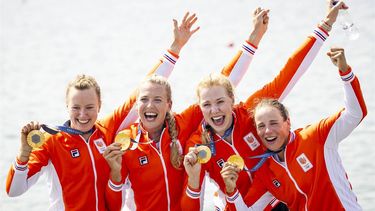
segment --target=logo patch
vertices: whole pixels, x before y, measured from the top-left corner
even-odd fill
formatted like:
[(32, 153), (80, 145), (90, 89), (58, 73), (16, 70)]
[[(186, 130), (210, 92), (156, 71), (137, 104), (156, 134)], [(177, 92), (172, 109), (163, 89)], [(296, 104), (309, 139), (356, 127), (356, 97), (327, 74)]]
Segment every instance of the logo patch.
[(251, 132), (242, 138), (244, 139), (244, 140), (253, 151), (259, 147), (260, 146), (260, 142), (256, 139), (252, 132)]
[(281, 185), (281, 183), (276, 179), (275, 178), (272, 182), (276, 188), (279, 188)]
[(216, 162), (220, 168), (223, 168), (224, 163), (225, 163), (224, 159), (220, 158), (222, 159), (217, 160)]
[(76, 158), (80, 156), (79, 150), (78, 149), (74, 149), (69, 152), (71, 152), (71, 156), (74, 158)]
[(312, 163), (308, 160), (307, 156), (303, 153), (296, 158), (296, 159), (299, 164), (304, 171), (305, 172), (306, 172), (312, 168), (313, 167)]
[(148, 164), (148, 160), (147, 156), (141, 156), (143, 157), (139, 157), (139, 161), (141, 166)]
[(100, 154), (103, 154), (104, 150), (105, 152), (106, 146), (106, 145), (102, 138), (98, 138), (100, 139), (94, 140), (94, 143)]

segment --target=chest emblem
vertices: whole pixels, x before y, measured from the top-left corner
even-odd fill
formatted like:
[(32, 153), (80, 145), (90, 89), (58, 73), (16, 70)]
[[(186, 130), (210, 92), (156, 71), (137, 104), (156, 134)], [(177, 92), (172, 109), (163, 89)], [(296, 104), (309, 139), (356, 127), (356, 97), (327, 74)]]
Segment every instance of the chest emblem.
[(216, 161), (217, 165), (221, 168), (223, 168), (224, 163), (225, 163), (224, 159), (220, 158), (222, 159), (220, 159)]
[(244, 141), (247, 143), (250, 148), (250, 149), (254, 151), (256, 149), (260, 146), (260, 142), (256, 139), (252, 132), (250, 132), (250, 133), (243, 137)]
[(281, 183), (276, 179), (275, 178), (272, 182), (276, 188), (279, 188), (281, 185)]
[(141, 166), (145, 165), (149, 163), (148, 160), (147, 156), (143, 156), (139, 157), (139, 162)]
[(306, 172), (312, 168), (313, 166), (312, 164), (304, 153), (300, 154), (302, 155), (299, 155), (296, 159), (298, 163), (304, 171), (305, 172)]
[(103, 154), (104, 150), (105, 152), (106, 146), (106, 145), (102, 138), (100, 138), (95, 140), (94, 139), (94, 143), (96, 147), (100, 154)]
[(80, 153), (78, 149), (73, 149), (69, 152), (71, 152), (71, 156), (74, 158), (76, 158), (80, 156)]

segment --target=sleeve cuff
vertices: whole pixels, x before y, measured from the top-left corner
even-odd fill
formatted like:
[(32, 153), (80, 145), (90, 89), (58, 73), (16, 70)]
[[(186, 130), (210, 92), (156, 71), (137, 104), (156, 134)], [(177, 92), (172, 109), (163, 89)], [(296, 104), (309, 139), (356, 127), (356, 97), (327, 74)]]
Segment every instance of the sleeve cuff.
[(327, 32), (321, 28), (319, 27), (318, 27), (314, 30), (313, 35), (313, 37), (317, 38), (316, 39), (324, 42), (328, 37), (329, 36), (328, 32)]
[(115, 182), (111, 180), (109, 180), (108, 183), (108, 187), (112, 190), (116, 192), (120, 192), (122, 189), (123, 183), (119, 182)]
[(14, 163), (14, 169), (18, 171), (26, 171), (28, 168), (28, 162), (26, 161), (27, 162), (22, 162), (18, 160), (18, 159), (17, 157)]
[(350, 66), (348, 66), (348, 70), (345, 72), (343, 72), (339, 71), (339, 73), (341, 77), (342, 81), (350, 83), (353, 79), (354, 81), (355, 76)]
[(174, 65), (177, 61), (179, 57), (178, 55), (173, 52), (169, 50), (163, 55), (163, 56), (165, 60), (169, 62)]
[(240, 194), (237, 188), (232, 194), (227, 194), (226, 199), (228, 203), (234, 203), (236, 199), (240, 196)]
[(242, 47), (243, 50), (249, 54), (254, 55), (257, 49), (257, 46), (253, 45), (253, 44), (246, 40), (243, 44)]
[(196, 189), (190, 188), (189, 185), (186, 189), (186, 192), (187, 196), (193, 199), (199, 199), (201, 194), (201, 193), (200, 189)]

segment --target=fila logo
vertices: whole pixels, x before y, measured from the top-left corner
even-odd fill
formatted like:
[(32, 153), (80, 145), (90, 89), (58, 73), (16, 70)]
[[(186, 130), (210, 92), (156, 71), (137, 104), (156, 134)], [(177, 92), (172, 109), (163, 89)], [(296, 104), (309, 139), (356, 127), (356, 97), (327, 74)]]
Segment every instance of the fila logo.
[(313, 166), (312, 164), (304, 153), (300, 154), (302, 155), (299, 155), (296, 159), (298, 163), (304, 171), (305, 172), (306, 172), (312, 168)]
[(275, 178), (272, 182), (276, 188), (279, 188), (281, 185), (281, 183), (276, 179)]
[(78, 149), (74, 149), (69, 152), (71, 152), (71, 156), (74, 158), (76, 158), (80, 156), (79, 150)]
[(221, 158), (222, 159), (217, 160), (216, 162), (220, 168), (224, 168), (223, 167), (225, 161)]
[(260, 142), (256, 139), (252, 132), (251, 132), (242, 138), (244, 139), (244, 140), (248, 145), (251, 149), (253, 151), (259, 147), (260, 146)]
[(139, 157), (139, 161), (141, 166), (148, 164), (148, 160), (147, 156), (141, 156), (143, 157)]

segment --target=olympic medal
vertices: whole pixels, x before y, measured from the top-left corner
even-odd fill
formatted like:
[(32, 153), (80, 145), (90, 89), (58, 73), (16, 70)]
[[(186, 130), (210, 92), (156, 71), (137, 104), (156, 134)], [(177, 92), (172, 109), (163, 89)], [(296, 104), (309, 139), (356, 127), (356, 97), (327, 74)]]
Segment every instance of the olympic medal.
[(31, 146), (33, 148), (38, 148), (44, 144), (45, 140), (44, 134), (41, 131), (37, 130), (33, 130), (29, 132), (27, 136), (27, 141), (30, 147)]
[(238, 155), (232, 155), (228, 158), (227, 162), (231, 164), (235, 165), (240, 169), (242, 170), (243, 169), (245, 164), (244, 165), (244, 161), (242, 157)]
[(131, 131), (128, 129), (126, 129), (122, 131), (117, 134), (115, 138), (115, 143), (120, 143), (121, 145), (121, 150), (124, 151), (128, 149), (130, 145), (131, 141), (130, 140)]
[(197, 156), (198, 158), (198, 162), (202, 164), (206, 163), (210, 160), (211, 156), (211, 152), (210, 148), (204, 145), (201, 145), (197, 147), (198, 152)]

